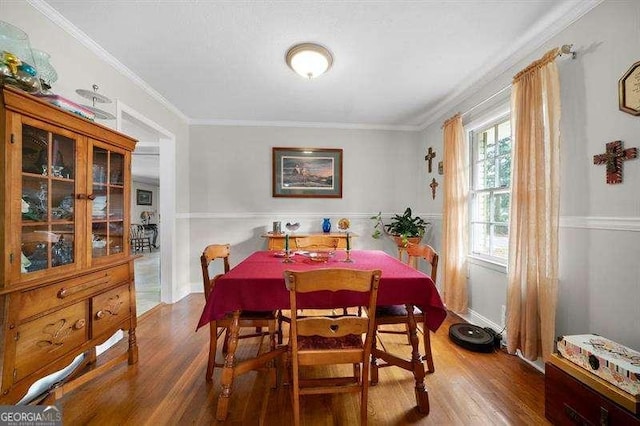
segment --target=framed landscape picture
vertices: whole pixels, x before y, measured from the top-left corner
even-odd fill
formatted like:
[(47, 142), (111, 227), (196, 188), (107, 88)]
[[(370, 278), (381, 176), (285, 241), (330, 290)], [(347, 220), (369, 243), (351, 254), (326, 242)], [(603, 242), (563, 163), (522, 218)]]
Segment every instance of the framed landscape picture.
[(272, 197), (338, 198), (342, 198), (342, 149), (273, 147), (272, 152), (273, 167), (272, 172)]
[(152, 205), (152, 191), (137, 189), (136, 191), (136, 195), (137, 205)]

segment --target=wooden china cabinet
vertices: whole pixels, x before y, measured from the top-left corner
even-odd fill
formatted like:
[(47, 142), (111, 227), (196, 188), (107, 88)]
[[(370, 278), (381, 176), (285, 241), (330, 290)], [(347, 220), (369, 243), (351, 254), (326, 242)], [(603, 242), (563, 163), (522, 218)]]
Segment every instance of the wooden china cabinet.
[[(0, 289), (0, 368), (1, 379), (0, 404), (12, 404), (20, 400), (35, 381), (67, 366), (80, 354), (85, 354), (83, 363), (72, 375), (73, 379), (57, 386), (52, 396), (58, 397), (118, 362), (126, 360), (131, 364), (137, 363), (136, 314), (133, 261), (128, 242), (131, 181), (130, 174), (131, 152), (137, 142), (129, 137), (60, 109), (17, 89), (1, 85), (0, 130), (3, 140), (0, 150), (0, 208), (2, 212), (0, 227), (0, 271), (2, 282)], [(128, 349), (104, 364), (96, 358), (95, 346), (104, 342), (119, 329), (128, 331)]]

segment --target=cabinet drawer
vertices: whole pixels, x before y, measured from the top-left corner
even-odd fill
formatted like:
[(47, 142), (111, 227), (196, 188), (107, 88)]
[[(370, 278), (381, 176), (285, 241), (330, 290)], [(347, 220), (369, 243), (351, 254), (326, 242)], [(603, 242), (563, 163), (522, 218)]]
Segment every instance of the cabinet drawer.
[(20, 318), (24, 319), (46, 310), (61, 306), (70, 302), (85, 298), (101, 290), (101, 288), (120, 283), (128, 282), (129, 274), (129, 264), (124, 264), (115, 267), (59, 282), (44, 287), (31, 290), (22, 293), (20, 304)]
[(130, 293), (128, 284), (117, 288), (96, 296), (92, 298), (92, 339), (106, 332), (113, 333), (113, 327), (130, 317)]
[(640, 419), (592, 389), (585, 385), (554, 365), (547, 362), (545, 372), (545, 416), (555, 425), (626, 425), (640, 425)]
[(75, 349), (88, 340), (87, 324), (87, 302), (80, 302), (30, 322), (26, 322), (18, 327), (18, 336), (16, 344), (16, 354), (14, 382), (22, 378), (53, 361), (57, 358)]

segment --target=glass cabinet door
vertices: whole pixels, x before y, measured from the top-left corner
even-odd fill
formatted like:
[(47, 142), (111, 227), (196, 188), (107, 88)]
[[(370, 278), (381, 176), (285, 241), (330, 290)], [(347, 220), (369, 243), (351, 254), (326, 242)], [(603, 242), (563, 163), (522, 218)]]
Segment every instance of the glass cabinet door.
[(76, 239), (75, 202), (77, 141), (73, 138), (22, 123), (21, 180), (21, 273), (27, 274), (76, 263)]
[(92, 190), (91, 239), (92, 255), (93, 259), (124, 252), (125, 246), (124, 236), (125, 216), (124, 182), (125, 178), (125, 158), (124, 154), (107, 149), (97, 145), (92, 146), (91, 182)]

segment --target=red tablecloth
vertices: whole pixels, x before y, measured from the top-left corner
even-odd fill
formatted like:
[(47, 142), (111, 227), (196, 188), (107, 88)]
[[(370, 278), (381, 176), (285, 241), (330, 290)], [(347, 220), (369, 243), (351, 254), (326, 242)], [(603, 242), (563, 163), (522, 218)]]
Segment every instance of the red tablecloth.
[[(435, 332), (446, 317), (446, 310), (433, 282), (429, 276), (403, 263), (382, 251), (358, 251), (350, 252), (354, 263), (343, 263), (347, 253), (338, 250), (335, 257), (326, 263), (317, 263), (299, 255), (292, 256), (294, 263), (283, 263), (283, 259), (275, 256), (275, 251), (266, 251), (256, 252), (244, 260), (217, 281), (200, 318), (198, 329), (212, 320), (222, 318), (225, 314), (238, 310), (270, 310), (290, 308), (289, 293), (285, 286), (283, 274), (285, 270), (300, 271), (323, 268), (344, 268), (364, 270), (380, 269), (382, 273), (378, 293), (378, 305), (411, 304), (419, 306), (426, 314), (427, 327)], [(324, 292), (304, 295), (299, 295), (299, 308), (332, 308), (354, 306), (363, 301), (356, 295), (349, 292)]]

